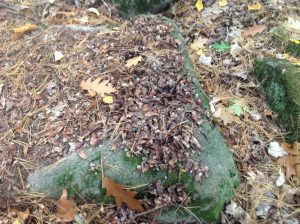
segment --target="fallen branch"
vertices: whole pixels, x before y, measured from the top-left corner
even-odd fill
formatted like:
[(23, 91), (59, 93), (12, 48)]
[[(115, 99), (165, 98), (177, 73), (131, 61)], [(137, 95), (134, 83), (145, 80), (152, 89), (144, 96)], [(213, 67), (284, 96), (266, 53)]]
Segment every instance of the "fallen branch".
[(108, 29), (106, 23), (105, 25), (93, 26), (76, 25), (57, 25), (53, 26), (53, 28), (58, 29), (67, 30), (83, 32), (102, 32)]

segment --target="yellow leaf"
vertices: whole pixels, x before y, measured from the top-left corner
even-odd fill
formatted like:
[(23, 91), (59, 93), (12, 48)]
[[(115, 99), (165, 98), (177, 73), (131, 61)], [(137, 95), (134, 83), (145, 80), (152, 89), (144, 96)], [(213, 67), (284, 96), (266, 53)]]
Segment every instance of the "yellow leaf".
[(248, 5), (248, 10), (260, 10), (261, 8), (261, 4), (258, 2), (251, 5)]
[(203, 53), (202, 49), (199, 50), (195, 53), (200, 56), (204, 54)]
[(24, 222), (18, 218), (17, 218), (11, 223), (14, 224), (23, 224)]
[(97, 93), (98, 94), (102, 97), (104, 97), (105, 95), (106, 94), (110, 94), (117, 91), (112, 85), (113, 84), (109, 83), (109, 80), (101, 80), (104, 78), (100, 77), (93, 81), (91, 79), (93, 78), (89, 78), (85, 81), (82, 81), (80, 85), (80, 86), (83, 90), (87, 90), (89, 95), (93, 97), (94, 95), (95, 97)]
[(182, 168), (181, 167), (181, 172), (184, 173), (188, 172), (187, 171), (186, 169)]
[(219, 0), (219, 2), (218, 3), (220, 7), (223, 7), (227, 5), (228, 4), (227, 0)]
[(103, 102), (107, 104), (109, 104), (113, 103), (113, 97), (111, 96), (104, 96), (102, 99)]
[(300, 40), (292, 39), (290, 39), (290, 41), (296, 44), (300, 44)]
[(129, 68), (130, 67), (135, 66), (139, 63), (138, 62), (142, 61), (142, 56), (141, 55), (130, 59), (126, 61), (126, 63), (125, 67)]
[(198, 11), (202, 11), (203, 9), (203, 5), (202, 0), (197, 0), (197, 1), (196, 5), (195, 5)]
[(32, 24), (26, 24), (22, 26), (14, 29), (15, 34), (16, 38), (20, 38), (22, 37), (24, 33), (30, 32), (36, 30), (38, 27), (36, 25)]

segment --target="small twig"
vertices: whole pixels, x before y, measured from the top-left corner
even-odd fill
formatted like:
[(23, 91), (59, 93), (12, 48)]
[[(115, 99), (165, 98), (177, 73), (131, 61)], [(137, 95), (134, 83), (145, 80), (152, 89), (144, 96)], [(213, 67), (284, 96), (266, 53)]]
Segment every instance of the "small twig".
[(24, 183), (23, 176), (22, 176), (20, 168), (18, 166), (18, 172), (19, 174), (22, 187), (22, 189), (25, 189), (25, 184)]
[(77, 31), (82, 32), (102, 32), (107, 30), (107, 25), (105, 24), (106, 25), (92, 26), (76, 25), (57, 25), (53, 26), (53, 28), (65, 30)]
[(194, 217), (198, 222), (198, 223), (202, 224), (203, 223), (190, 209), (186, 207), (182, 207), (185, 211)]
[(18, 11), (18, 10), (10, 6), (0, 2), (0, 7), (6, 8), (13, 11)]
[(108, 8), (109, 14), (109, 18), (111, 18), (111, 10), (107, 3), (103, 0), (101, 0), (104, 5)]
[(135, 215), (127, 221), (124, 223), (130, 223), (130, 220), (133, 220), (137, 218), (138, 217), (148, 214), (163, 208), (168, 207), (168, 205), (164, 205), (164, 206), (157, 207), (146, 211), (144, 212), (139, 213)]
[(84, 223), (84, 224), (88, 224), (92, 222), (98, 214), (100, 214), (103, 210), (103, 209), (101, 204), (101, 208), (92, 214)]
[(104, 176), (103, 163), (102, 156), (100, 161), (101, 173), (101, 183), (103, 180)]

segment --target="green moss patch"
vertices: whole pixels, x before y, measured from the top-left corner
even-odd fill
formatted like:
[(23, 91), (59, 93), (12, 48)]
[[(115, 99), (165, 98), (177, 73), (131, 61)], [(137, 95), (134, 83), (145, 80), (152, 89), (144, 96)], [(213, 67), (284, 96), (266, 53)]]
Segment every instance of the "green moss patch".
[(292, 64), (288, 61), (284, 60), (269, 58), (264, 59), (256, 60), (254, 64), (254, 71), (257, 78), (261, 84), (264, 90), (265, 94), (267, 98), (268, 105), (277, 113), (280, 120), (282, 124), (286, 129), (289, 132), (286, 138), (288, 142), (300, 141), (300, 67)]

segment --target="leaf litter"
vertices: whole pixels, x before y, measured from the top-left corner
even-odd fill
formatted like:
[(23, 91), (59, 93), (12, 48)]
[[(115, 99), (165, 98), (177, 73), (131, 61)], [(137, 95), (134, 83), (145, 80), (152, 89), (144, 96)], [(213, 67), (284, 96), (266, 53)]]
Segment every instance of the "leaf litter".
[[(15, 119), (10, 125), (18, 125), (18, 130), (8, 138), (6, 144), (10, 144), (10, 139), (21, 139), (25, 141), (22, 136), (30, 136), (26, 141), (29, 147), (26, 157), (39, 158), (44, 165), (56, 159), (76, 151), (82, 159), (88, 159), (79, 150), (85, 147), (97, 145), (109, 138), (114, 138), (117, 151), (126, 148), (127, 156), (142, 156), (146, 158), (138, 167), (139, 172), (145, 172), (149, 170), (165, 170), (170, 172), (179, 164), (188, 171), (196, 181), (201, 182), (208, 176), (209, 170), (204, 161), (193, 161), (189, 156), (194, 152), (201, 152), (201, 146), (199, 142), (192, 123), (200, 123), (201, 101), (196, 95), (195, 88), (191, 77), (184, 73), (179, 75), (183, 67), (183, 54), (177, 50), (179, 43), (172, 35), (171, 25), (161, 23), (159, 17), (151, 16), (136, 19), (123, 31), (121, 37), (119, 32), (108, 32), (99, 37), (76, 32), (75, 39), (72, 32), (56, 31), (52, 33), (38, 34), (29, 41), (27, 50), (9, 59), (20, 69), (24, 69), (31, 74), (40, 73), (33, 78), (27, 78), (22, 82), (9, 82), (20, 74), (15, 72), (14, 67), (5, 67), (5, 84), (17, 86), (26, 97), (33, 93), (34, 103), (29, 111), (25, 109), (21, 114), (15, 106), (16, 98), (8, 96), (13, 94), (6, 92), (5, 97), (10, 99), (11, 105), (4, 116), (9, 120)], [(146, 208), (152, 208), (156, 206), (179, 205), (189, 201), (183, 185), (176, 184), (168, 187), (159, 193), (155, 193), (156, 183), (152, 187), (153, 195)], [(58, 203), (57, 216), (65, 220), (70, 220), (74, 218), (64, 192)], [(55, 49), (59, 49), (65, 55), (64, 59), (57, 63), (61, 58), (53, 58), (53, 52), (48, 47), (48, 38), (52, 39)], [(142, 211), (140, 207), (134, 207), (128, 198), (122, 200), (130, 208)], [(136, 49), (141, 43), (143, 47), (143, 58)], [(22, 66), (22, 58), (31, 48), (31, 52)], [(41, 60), (48, 65), (43, 67), (36, 66)], [(127, 196), (123, 191), (119, 195)], [(116, 197), (116, 192), (109, 192)], [(8, 128), (4, 132), (10, 133)], [(85, 45), (80, 44), (85, 40)], [(50, 158), (45, 161), (44, 157)]]

